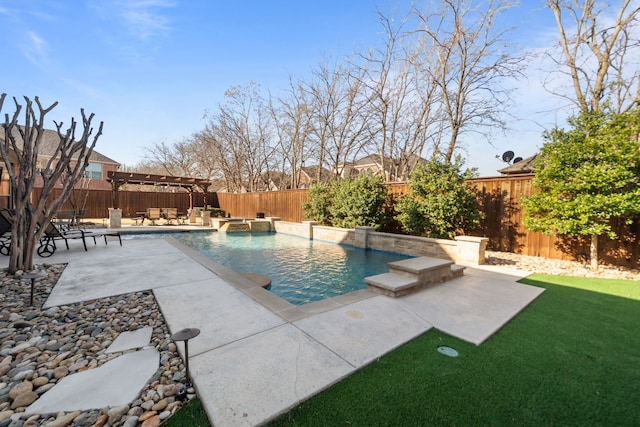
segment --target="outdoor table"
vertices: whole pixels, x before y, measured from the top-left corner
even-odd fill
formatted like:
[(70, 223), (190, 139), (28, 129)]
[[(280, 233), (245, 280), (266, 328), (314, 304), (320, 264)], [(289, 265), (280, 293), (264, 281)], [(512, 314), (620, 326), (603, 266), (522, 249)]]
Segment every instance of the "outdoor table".
[(146, 211), (144, 212), (136, 212), (136, 216), (134, 219), (136, 222), (136, 226), (138, 220), (141, 219), (141, 225), (143, 225), (145, 220), (147, 216), (147, 212)]

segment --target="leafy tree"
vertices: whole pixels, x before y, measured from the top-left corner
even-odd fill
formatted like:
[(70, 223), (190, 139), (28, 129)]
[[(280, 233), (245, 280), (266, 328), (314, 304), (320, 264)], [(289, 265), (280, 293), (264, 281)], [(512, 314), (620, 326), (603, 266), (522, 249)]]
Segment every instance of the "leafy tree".
[(319, 182), (309, 189), (308, 195), (309, 201), (303, 204), (304, 217), (309, 220), (317, 221), (324, 225), (330, 225), (331, 223), (330, 219), (331, 215), (329, 211), (331, 200), (331, 190), (329, 185)]
[(591, 265), (596, 269), (598, 265), (598, 236), (606, 235), (613, 240), (617, 237), (610, 224), (611, 218), (621, 218), (629, 224), (640, 212), (640, 108), (623, 113), (606, 115), (602, 113), (583, 114), (570, 120), (571, 130), (555, 129), (545, 134), (546, 141), (535, 161), (536, 175), (532, 183), (537, 192), (523, 200), (525, 211), (524, 225), (533, 231), (570, 236), (591, 236)]
[(352, 228), (359, 226), (369, 226), (378, 227), (384, 222), (384, 206), (388, 198), (388, 193), (383, 184), (383, 176), (361, 175), (353, 179), (345, 179), (334, 182), (331, 189), (332, 197), (332, 203), (329, 209), (332, 217), (332, 222), (335, 227)]
[[(72, 117), (69, 129), (63, 132), (63, 123), (54, 122), (57, 130), (58, 141), (52, 156), (45, 161), (42, 168), (37, 168), (39, 151), (44, 135), (46, 115), (56, 106), (57, 102), (45, 109), (41, 104), (38, 97), (34, 97), (35, 104), (25, 96), (24, 121), (22, 125), (17, 124), (24, 106), (14, 98), (15, 109), (13, 115), (5, 114), (5, 120), (1, 125), (4, 131), (0, 138), (0, 155), (3, 159), (10, 181), (14, 213), (9, 218), (11, 225), (11, 238), (10, 257), (8, 271), (14, 273), (20, 270), (33, 270), (34, 265), (33, 260), (37, 244), (45, 230), (42, 226), (50, 221), (70, 195), (77, 182), (81, 179), (87, 166), (94, 147), (102, 133), (103, 123), (100, 122), (97, 133), (93, 134), (92, 122), (94, 114), (87, 116), (81, 108), (82, 122), (80, 126)], [(37, 179), (41, 184), (41, 191), (39, 197), (35, 198), (32, 193)], [(0, 112), (2, 109), (6, 94), (0, 95)], [(54, 188), (60, 188), (59, 195), (54, 197), (53, 192)]]
[(465, 179), (470, 177), (471, 171), (462, 172), (463, 161), (458, 156), (453, 163), (449, 163), (444, 159), (434, 157), (428, 163), (418, 166), (413, 172), (408, 194), (399, 198), (395, 209), (399, 213), (396, 218), (402, 226), (404, 231), (414, 235), (421, 235), (434, 238), (453, 238), (457, 232), (471, 228), (479, 223), (481, 216), (477, 200), (473, 192), (465, 183)]

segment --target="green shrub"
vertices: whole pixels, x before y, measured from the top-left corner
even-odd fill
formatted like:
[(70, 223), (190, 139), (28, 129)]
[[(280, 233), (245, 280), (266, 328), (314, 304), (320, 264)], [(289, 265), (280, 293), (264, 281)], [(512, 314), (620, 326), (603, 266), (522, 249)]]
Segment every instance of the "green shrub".
[(356, 226), (368, 226), (379, 227), (384, 221), (384, 206), (388, 197), (387, 191), (383, 184), (383, 179), (379, 176), (361, 175), (354, 179), (345, 179), (335, 182), (331, 188), (332, 198), (332, 203), (329, 209), (331, 214), (333, 226), (347, 228), (353, 228)]
[(312, 187), (309, 191), (309, 201), (303, 204), (304, 215), (306, 219), (320, 222), (324, 225), (346, 228), (353, 228), (357, 226), (371, 226), (378, 227), (385, 222), (385, 204), (388, 198), (387, 191), (383, 184), (382, 177), (363, 175), (353, 179), (349, 178), (333, 182), (331, 186), (320, 183)]
[(322, 183), (318, 183), (309, 189), (308, 198), (309, 196), (309, 201), (304, 203), (303, 206), (304, 216), (306, 220), (317, 221), (324, 225), (331, 225), (329, 208), (331, 203), (331, 188), (326, 184)]
[(437, 158), (434, 158), (425, 164), (420, 165), (414, 170), (409, 186), (408, 194), (398, 199), (395, 208), (398, 214), (395, 218), (400, 222), (404, 231), (410, 234), (438, 238), (453, 238), (457, 232), (462, 232), (478, 224), (481, 217), (478, 203), (472, 191), (464, 182), (471, 172), (461, 172), (462, 162), (459, 157), (451, 164)]

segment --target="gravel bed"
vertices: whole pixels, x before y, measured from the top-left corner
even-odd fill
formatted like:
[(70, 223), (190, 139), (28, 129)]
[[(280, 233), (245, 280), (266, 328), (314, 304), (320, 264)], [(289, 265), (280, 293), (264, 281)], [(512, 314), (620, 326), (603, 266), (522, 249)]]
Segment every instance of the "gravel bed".
[(614, 266), (602, 265), (597, 269), (592, 269), (589, 265), (580, 262), (548, 259), (540, 257), (527, 256), (504, 252), (486, 251), (485, 256), (485, 263), (491, 265), (502, 265), (526, 271), (540, 273), (558, 275), (565, 275), (581, 277), (592, 277), (633, 280), (640, 280), (640, 270)]
[[(29, 304), (31, 281), (0, 273), (0, 427), (40, 426), (45, 425), (57, 427), (72, 426), (157, 426), (187, 402), (176, 397), (186, 379), (185, 368), (154, 297), (151, 292), (139, 292), (45, 309), (41, 308), (66, 265), (45, 265), (38, 267), (47, 276), (37, 280), (33, 307)], [(98, 367), (124, 352), (106, 353), (107, 348), (121, 332), (137, 329), (150, 326), (153, 330), (150, 344), (160, 352), (159, 368), (135, 401), (128, 405), (91, 411), (23, 416), (22, 412), (40, 396), (68, 375)], [(195, 397), (194, 389), (189, 389), (187, 399)]]

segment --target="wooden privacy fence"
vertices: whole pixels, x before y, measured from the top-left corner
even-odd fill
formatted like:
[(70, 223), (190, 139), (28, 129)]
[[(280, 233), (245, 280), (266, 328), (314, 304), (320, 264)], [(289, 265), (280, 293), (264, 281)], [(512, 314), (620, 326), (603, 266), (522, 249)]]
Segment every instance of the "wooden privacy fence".
[[(119, 191), (119, 202), (123, 218), (134, 217), (136, 212), (144, 212), (148, 208), (152, 207), (169, 208), (178, 208), (178, 211), (185, 212), (189, 206), (189, 194), (186, 192), (155, 192)], [(113, 205), (113, 196), (111, 190), (73, 190), (76, 192), (63, 205), (62, 210), (73, 210), (71, 200), (75, 200), (76, 206), (82, 206), (84, 198), (86, 197), (85, 208), (85, 218), (107, 218), (109, 214), (109, 210)], [(204, 193), (194, 193), (194, 206), (203, 206)], [(215, 200), (215, 194), (210, 194), (206, 196), (208, 201)], [(34, 195), (38, 197), (41, 189), (34, 189)], [(53, 190), (53, 197), (59, 195), (59, 190)]]
[[(523, 175), (477, 178), (467, 181), (476, 192), (485, 219), (471, 234), (490, 238), (488, 249), (556, 259), (581, 259), (581, 254), (589, 254), (589, 238), (566, 240), (527, 230), (522, 224), (523, 212), (520, 203), (522, 197), (531, 194), (533, 174)], [(206, 199), (211, 206), (220, 208), (233, 217), (255, 218), (260, 212), (269, 217), (278, 217), (285, 221), (300, 222), (304, 220), (302, 204), (308, 200), (308, 189), (250, 193), (208, 193)], [(640, 251), (640, 220), (636, 220), (630, 227), (621, 221), (613, 221), (613, 227), (620, 238), (611, 240), (603, 236), (600, 241), (600, 258), (606, 263), (636, 268)], [(189, 196), (187, 192), (177, 192), (173, 193), (120, 191), (120, 206), (124, 217), (130, 217), (150, 207), (177, 207), (179, 211), (186, 211), (189, 205)], [(74, 195), (77, 199), (85, 192), (87, 196), (85, 218), (106, 218), (112, 203), (112, 191), (98, 190), (84, 190)], [(388, 184), (389, 193), (395, 196), (407, 193), (408, 187), (405, 183)], [(204, 193), (194, 193), (194, 206), (204, 206)], [(71, 206), (68, 201), (62, 209), (70, 210)]]
[(235, 217), (255, 218), (257, 213), (263, 213), (268, 217), (280, 217), (283, 221), (300, 222), (304, 220), (303, 209), (302, 207), (304, 202), (308, 201), (308, 190), (302, 189), (300, 190), (290, 190), (266, 192), (246, 193), (217, 193), (217, 199), (220, 208)]
[[(521, 203), (522, 197), (531, 195), (533, 190), (532, 184), (533, 174), (472, 179), (467, 181), (476, 191), (485, 218), (474, 234), (488, 237), (490, 241), (488, 246), (490, 249), (555, 259), (576, 260), (586, 260), (589, 254), (590, 236), (572, 239), (566, 239), (527, 230), (522, 223), (524, 212)], [(630, 226), (620, 219), (611, 221), (612, 227), (618, 236), (614, 241), (605, 236), (601, 236), (599, 242), (599, 258), (606, 263), (634, 268), (638, 267), (638, 256), (640, 252), (640, 223), (638, 219)]]

